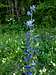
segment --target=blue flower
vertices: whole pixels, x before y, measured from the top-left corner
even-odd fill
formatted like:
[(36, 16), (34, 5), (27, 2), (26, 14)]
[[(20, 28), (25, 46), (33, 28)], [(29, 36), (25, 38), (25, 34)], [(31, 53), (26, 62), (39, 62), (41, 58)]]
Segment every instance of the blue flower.
[(27, 50), (24, 51), (25, 54), (29, 54), (29, 51)]
[(27, 62), (29, 61), (29, 58), (24, 58), (24, 61)]
[(32, 58), (32, 54), (29, 54), (29, 52), (26, 58), (24, 58), (24, 61), (27, 62)]
[[(30, 62), (30, 59), (32, 59), (32, 54), (30, 53), (32, 49), (33, 50), (34, 49), (30, 47), (30, 38), (31, 34), (30, 31), (26, 33), (26, 48), (28, 49), (23, 52), (26, 54), (26, 57), (24, 57), (24, 60), (27, 64), (27, 66), (26, 64), (24, 68), (28, 69), (26, 70), (28, 71), (24, 73), (26, 73), (26, 75), (32, 75), (32, 71), (31, 73), (29, 69), (31, 69), (35, 64), (35, 62), (33, 61), (31, 66), (30, 67), (29, 63), (26, 62)], [(33, 18), (33, 13), (35, 10), (35, 5), (31, 5), (33, 6), (30, 6), (30, 11), (27, 11), (27, 15), (30, 16), (30, 20), (26, 21), (25, 23), (28, 28), (30, 28), (31, 31), (33, 29), (35, 20)], [(32, 50), (32, 52), (33, 52), (33, 51)]]
[(28, 65), (25, 66), (26, 69), (30, 69), (32, 67)]
[(28, 57), (29, 59), (32, 58), (32, 54), (29, 54)]
[(32, 75), (32, 72), (27, 72), (27, 75)]

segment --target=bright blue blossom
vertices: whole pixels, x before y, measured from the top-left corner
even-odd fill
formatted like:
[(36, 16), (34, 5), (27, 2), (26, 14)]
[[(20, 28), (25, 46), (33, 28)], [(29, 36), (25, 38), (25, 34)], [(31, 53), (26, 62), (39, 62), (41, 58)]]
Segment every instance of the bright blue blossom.
[(32, 75), (32, 72), (27, 72), (27, 75)]
[(27, 65), (24, 67), (27, 69), (31, 69), (31, 66)]

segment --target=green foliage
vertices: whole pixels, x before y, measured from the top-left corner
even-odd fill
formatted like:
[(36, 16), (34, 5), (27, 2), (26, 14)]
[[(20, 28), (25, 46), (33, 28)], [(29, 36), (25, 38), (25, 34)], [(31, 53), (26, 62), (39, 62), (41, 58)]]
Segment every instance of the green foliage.
[[(14, 73), (17, 75), (21, 75), (22, 71), (24, 71), (24, 67), (23, 69), (24, 64), (25, 64), (23, 60), (24, 54), (24, 50), (26, 49), (25, 46), (25, 32), (22, 30), (18, 32), (17, 32), (13, 30), (13, 32), (9, 31), (11, 32), (6, 32), (2, 34), (0, 32), (0, 75), (12, 75)], [(31, 46), (37, 49), (34, 51), (36, 52), (33, 57), (33, 60), (37, 61), (36, 62), (35, 71), (36, 75), (38, 74), (41, 75), (41, 72), (39, 71), (42, 71), (42, 75), (48, 75), (49, 74), (50, 75), (54, 73), (54, 75), (56, 75), (56, 70), (55, 72), (56, 68), (56, 65), (55, 67), (56, 63), (56, 35), (54, 35), (55, 32), (54, 30), (56, 29), (52, 29), (54, 32), (54, 33), (52, 32), (46, 31), (48, 30), (36, 29), (38, 30), (33, 30), (35, 31), (31, 32), (32, 33), (31, 40)], [(32, 36), (36, 36), (38, 33), (39, 37), (38, 39), (36, 38), (35, 37), (35, 42), (33, 39), (32, 41)], [(45, 68), (46, 70), (47, 71), (44, 70)], [(33, 44), (32, 42), (33, 40)]]
[[(1, 38), (0, 41), (0, 75), (7, 75), (5, 74), (10, 75), (12, 75), (13, 72), (18, 72), (19, 69), (21, 70), (23, 68), (20, 69), (19, 67), (20, 65), (18, 64), (22, 63), (21, 66), (22, 66), (23, 63), (21, 61), (22, 59), (23, 51), (25, 43), (24, 42), (24, 36), (22, 39), (22, 37), (24, 34), (21, 30), (20, 34), (21, 32), (22, 36), (19, 34), (18, 36), (18, 33), (14, 32), (13, 31), (10, 35), (9, 33), (5, 33), (2, 35), (1, 33), (0, 38)], [(21, 36), (21, 37), (20, 38), (20, 36)], [(4, 39), (4, 40), (3, 41), (3, 39)], [(20, 70), (19, 72), (20, 73)], [(20, 75), (20, 74), (19, 74), (19, 75)]]
[(0, 3), (0, 8), (8, 7), (10, 6), (6, 5)]
[[(48, 28), (49, 27), (55, 27), (56, 23), (55, 20), (56, 22), (56, 15), (55, 17), (56, 10), (55, 12), (56, 8), (56, 4), (55, 6), (56, 3), (53, 3), (54, 1), (53, 2), (49, 1), (51, 2), (46, 1), (48, 2), (40, 3), (41, 4), (37, 5), (36, 14), (35, 12), (36, 25), (40, 27), (44, 27), (43, 26)], [(55, 1), (55, 2), (56, 2), (56, 1)]]

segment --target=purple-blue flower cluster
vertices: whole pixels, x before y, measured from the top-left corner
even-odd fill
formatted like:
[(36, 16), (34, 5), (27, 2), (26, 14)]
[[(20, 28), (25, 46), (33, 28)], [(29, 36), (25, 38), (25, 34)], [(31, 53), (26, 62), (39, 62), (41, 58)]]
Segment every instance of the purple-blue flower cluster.
[(25, 49), (24, 53), (26, 56), (24, 58), (24, 62), (26, 62), (28, 64), (23, 67), (26, 69), (25, 75), (32, 75), (31, 69), (32, 67), (35, 63), (33, 62), (31, 66), (28, 62), (32, 59), (33, 55), (32, 53), (31, 53), (33, 49), (30, 47), (30, 40), (31, 32), (30, 34), (31, 29), (31, 27), (35, 26), (34, 25), (34, 21), (36, 21), (32, 18), (33, 14), (34, 10), (35, 12), (35, 5), (31, 5), (33, 6), (30, 6), (30, 11), (27, 11), (27, 15), (31, 17), (30, 20), (29, 20), (25, 23), (28, 28), (29, 26), (30, 30), (30, 31), (27, 31), (26, 34), (26, 51)]

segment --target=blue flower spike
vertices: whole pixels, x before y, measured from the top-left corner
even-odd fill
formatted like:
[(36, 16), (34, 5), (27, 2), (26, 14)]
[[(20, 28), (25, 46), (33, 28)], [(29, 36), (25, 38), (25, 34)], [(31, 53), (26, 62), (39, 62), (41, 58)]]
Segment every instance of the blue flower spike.
[[(35, 20), (33, 19), (33, 12), (35, 12), (35, 5), (30, 6), (30, 10), (29, 11), (27, 11), (27, 15), (30, 16), (30, 20), (26, 21), (25, 23), (27, 27), (29, 27), (30, 30), (31, 30), (26, 32), (26, 50), (24, 52), (26, 56), (26, 57), (24, 57), (24, 60), (27, 63), (27, 65), (26, 64), (24, 68), (26, 69), (25, 75), (32, 75), (32, 72), (30, 72), (31, 68), (35, 65), (35, 62), (34, 61), (32, 63), (30, 63), (31, 58), (32, 60), (33, 54), (32, 53), (33, 53), (33, 49), (31, 48), (31, 46), (30, 46), (30, 36), (31, 36), (31, 32), (30, 31), (33, 29)], [(31, 66), (29, 64), (33, 64)], [(31, 52), (32, 52), (32, 53)], [(29, 63), (28, 62), (29, 62)]]

